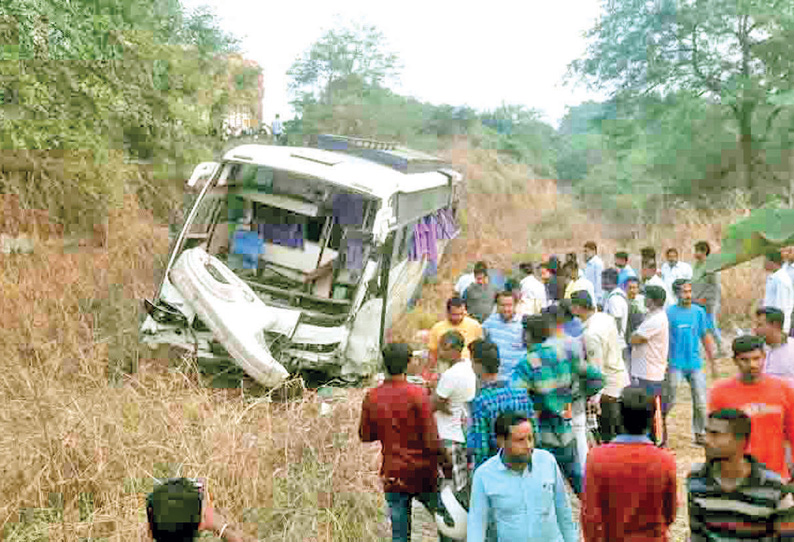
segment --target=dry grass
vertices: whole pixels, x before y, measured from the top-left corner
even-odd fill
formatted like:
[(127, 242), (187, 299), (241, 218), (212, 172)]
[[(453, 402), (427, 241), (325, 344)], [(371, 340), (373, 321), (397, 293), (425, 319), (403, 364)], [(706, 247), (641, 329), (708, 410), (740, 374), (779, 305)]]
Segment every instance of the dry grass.
[[(110, 214), (107, 231), (93, 242), (68, 251), (53, 237), (30, 256), (0, 255), (2, 302), (0, 306), (0, 351), (6, 367), (0, 379), (0, 466), (0, 520), (6, 541), (73, 540), (84, 537), (137, 541), (144, 523), (143, 500), (151, 476), (185, 475), (206, 477), (215, 501), (261, 540), (375, 540), (384, 534), (383, 499), (377, 479), (378, 447), (358, 442), (357, 426), (363, 390), (344, 390), (332, 404), (332, 414), (320, 415), (321, 397), (308, 389), (300, 399), (282, 404), (238, 390), (221, 390), (203, 386), (189, 357), (161, 357), (138, 345), (139, 301), (154, 292), (154, 278), (167, 250), (167, 232), (130, 199)], [(528, 180), (528, 171), (495, 162), (492, 153), (457, 150), (456, 159), (474, 178), (467, 197), (467, 233), (451, 243), (435, 284), (427, 284), (416, 310), (394, 323), (394, 338), (406, 340), (441, 316), (455, 279), (470, 261), (482, 258), (507, 271), (520, 257), (536, 257), (543, 252), (579, 251), (585, 240), (596, 239), (605, 254), (622, 245), (569, 202), (557, 198), (552, 182)], [(659, 248), (676, 242), (688, 258), (694, 239), (717, 240), (722, 231), (701, 215), (679, 211), (677, 228), (648, 228), (646, 239)], [(723, 274), (724, 311), (745, 313), (761, 286), (752, 264)], [(689, 407), (679, 406), (671, 418), (672, 445), (678, 456), (681, 483), (690, 464), (702, 458), (702, 450), (690, 445)], [(482, 191), (494, 170), (507, 194)], [(683, 507), (673, 531), (675, 541), (684, 540), (686, 511)], [(715, 219), (721, 228), (736, 214), (728, 211)], [(633, 239), (624, 246), (635, 252), (647, 242)], [(686, 406), (689, 396), (682, 388), (678, 403)]]

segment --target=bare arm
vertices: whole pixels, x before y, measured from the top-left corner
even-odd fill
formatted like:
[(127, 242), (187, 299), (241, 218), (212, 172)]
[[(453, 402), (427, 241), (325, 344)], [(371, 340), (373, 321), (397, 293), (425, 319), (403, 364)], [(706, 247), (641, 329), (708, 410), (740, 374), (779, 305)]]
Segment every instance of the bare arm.
[(643, 344), (648, 342), (648, 339), (636, 333), (633, 333), (630, 338), (630, 342), (632, 345), (636, 345)]
[(432, 400), (433, 410), (441, 412), (450, 415), (452, 414), (450, 407), (450, 403), (449, 399), (440, 397), (435, 390), (432, 396)]

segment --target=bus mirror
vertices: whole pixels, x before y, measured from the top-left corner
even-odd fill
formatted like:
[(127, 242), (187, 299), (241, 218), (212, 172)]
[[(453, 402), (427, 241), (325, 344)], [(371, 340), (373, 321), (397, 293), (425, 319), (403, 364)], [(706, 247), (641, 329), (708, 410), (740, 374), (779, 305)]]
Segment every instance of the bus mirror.
[(220, 164), (216, 162), (202, 162), (196, 166), (190, 178), (187, 182), (187, 186), (190, 188), (201, 188), (203, 183), (198, 184), (200, 180), (206, 181), (212, 178)]

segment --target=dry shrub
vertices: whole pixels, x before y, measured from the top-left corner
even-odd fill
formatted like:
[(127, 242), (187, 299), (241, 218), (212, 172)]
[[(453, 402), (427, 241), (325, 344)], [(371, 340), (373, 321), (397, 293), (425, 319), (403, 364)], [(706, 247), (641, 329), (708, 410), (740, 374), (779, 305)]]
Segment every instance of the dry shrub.
[[(138, 344), (139, 300), (153, 292), (153, 262), (165, 255), (168, 233), (139, 208), (134, 198), (126, 198), (124, 206), (110, 212), (105, 246), (83, 246), (70, 253), (61, 242), (42, 243), (34, 254), (1, 256), (0, 352), (6, 364), (0, 380), (0, 461), (2, 465), (0, 514), (5, 540), (74, 540), (84, 537), (137, 540), (145, 521), (143, 498), (151, 486), (151, 476), (185, 475), (206, 477), (215, 503), (262, 540), (373, 540), (382, 522), (376, 447), (358, 443), (357, 428), (364, 390), (347, 390), (332, 400), (332, 415), (321, 415), (321, 399), (313, 392), (305, 392), (302, 399), (285, 404), (270, 402), (267, 397), (248, 397), (243, 390), (222, 390), (201, 386), (194, 362), (188, 355), (174, 360), (175, 367), (165, 370), (149, 359), (155, 354)], [(117, 365), (132, 373), (122, 375)]]

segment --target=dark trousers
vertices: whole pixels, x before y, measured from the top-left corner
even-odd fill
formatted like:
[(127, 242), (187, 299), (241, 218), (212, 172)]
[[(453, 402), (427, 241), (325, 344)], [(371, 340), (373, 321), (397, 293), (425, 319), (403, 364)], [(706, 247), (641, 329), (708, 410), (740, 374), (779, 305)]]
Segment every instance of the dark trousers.
[(621, 424), (619, 400), (615, 398), (602, 394), (600, 402), (601, 413), (599, 417), (599, 427), (601, 442), (607, 443), (621, 433)]
[[(663, 405), (665, 403), (663, 395), (665, 381), (651, 381), (636, 377), (632, 377), (633, 383), (645, 388), (647, 394), (652, 398), (654, 407), (653, 410), (653, 420), (651, 430), (651, 440), (655, 443), (660, 446), (666, 445), (666, 417), (663, 415), (665, 411)], [(661, 417), (661, 424), (657, 423)]]
[(386, 492), (385, 496), (388, 504), (392, 527), (392, 542), (408, 542), (411, 534), (411, 520), (412, 502), (413, 498), (417, 498), (427, 509), (433, 517), (438, 507), (439, 498), (438, 493), (426, 493), (414, 494)]

